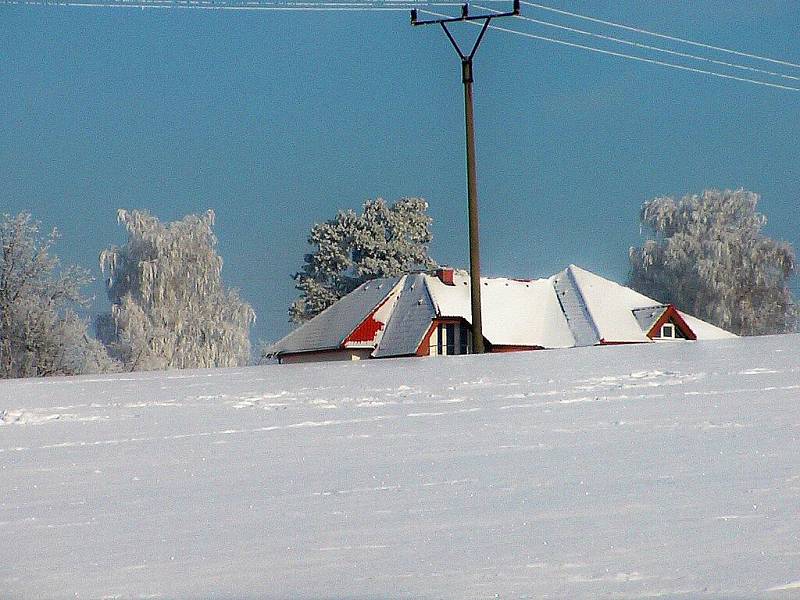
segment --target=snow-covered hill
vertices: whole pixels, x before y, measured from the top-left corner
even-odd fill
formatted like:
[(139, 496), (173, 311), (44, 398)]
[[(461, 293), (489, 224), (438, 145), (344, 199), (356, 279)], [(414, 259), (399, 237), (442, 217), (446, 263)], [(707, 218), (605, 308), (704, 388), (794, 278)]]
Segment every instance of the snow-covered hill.
[(0, 597), (319, 598), (610, 598), (670, 597), (779, 598), (800, 596), (800, 336), (781, 336), (708, 342), (641, 345), (485, 356), (381, 361), (0, 382)]

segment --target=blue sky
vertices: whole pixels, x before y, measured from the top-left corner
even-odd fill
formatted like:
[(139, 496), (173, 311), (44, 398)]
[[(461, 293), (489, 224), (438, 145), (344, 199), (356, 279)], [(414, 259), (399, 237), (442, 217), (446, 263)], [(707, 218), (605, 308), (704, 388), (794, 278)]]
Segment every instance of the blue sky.
[[(30, 211), (48, 227), (57, 226), (63, 234), (56, 251), (64, 262), (85, 265), (100, 279), (96, 256), (105, 246), (125, 240), (115, 216), (117, 207), (147, 209), (165, 221), (214, 208), (225, 284), (240, 288), (259, 316), (252, 339), (275, 340), (289, 330), (285, 311), (296, 293), (289, 275), (300, 268), (310, 226), (373, 197), (425, 196), (434, 220), (431, 254), (442, 263), (467, 267), (466, 205), (462, 90), (458, 60), (440, 29), (410, 27), (407, 13), (226, 12), (177, 9), (155, 10), (0, 5), (0, 212)], [(627, 274), (627, 248), (641, 241), (637, 217), (641, 203), (656, 195), (698, 192), (707, 187), (744, 187), (760, 193), (769, 235), (800, 244), (800, 168), (798, 154), (800, 94), (629, 61), (490, 30), (475, 61), (475, 99), (483, 274), (518, 277), (548, 276), (572, 262), (619, 281)], [(800, 5), (795, 2), (575, 2), (552, 0), (548, 5), (694, 40), (800, 63)], [(800, 77), (800, 70), (656, 40), (523, 6), (523, 15)], [(518, 30), (655, 58), (666, 58), (518, 21), (507, 24)], [(731, 69), (669, 57), (670, 61), (732, 74)], [(99, 281), (95, 311), (108, 307)], [(796, 86), (800, 81), (759, 77)]]

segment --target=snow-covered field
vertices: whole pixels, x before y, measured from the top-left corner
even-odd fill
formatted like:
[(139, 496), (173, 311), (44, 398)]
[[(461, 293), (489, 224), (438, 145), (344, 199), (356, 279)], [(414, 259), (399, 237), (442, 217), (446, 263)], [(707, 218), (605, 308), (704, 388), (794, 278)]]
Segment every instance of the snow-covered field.
[(475, 357), (411, 359), (204, 371), (0, 382), (0, 590), (1, 598), (179, 597), (360, 599), (383, 598), (646, 598), (799, 598), (800, 594), (800, 335), (704, 342), (590, 348)]

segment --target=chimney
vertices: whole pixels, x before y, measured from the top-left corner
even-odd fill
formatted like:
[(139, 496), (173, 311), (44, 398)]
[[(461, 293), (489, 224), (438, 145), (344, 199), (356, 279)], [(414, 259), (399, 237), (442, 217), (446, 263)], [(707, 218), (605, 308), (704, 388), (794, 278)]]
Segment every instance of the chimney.
[(438, 269), (436, 273), (437, 276), (443, 284), (450, 286), (455, 286), (454, 277), (454, 269), (446, 267)]

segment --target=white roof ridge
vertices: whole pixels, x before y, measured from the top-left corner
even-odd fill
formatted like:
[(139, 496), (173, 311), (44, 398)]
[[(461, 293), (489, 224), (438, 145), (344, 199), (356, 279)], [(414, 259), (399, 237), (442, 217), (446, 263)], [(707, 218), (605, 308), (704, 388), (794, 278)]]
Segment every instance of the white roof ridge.
[(570, 264), (565, 270), (571, 284), (580, 300), (580, 304), (586, 317), (586, 319), (597, 341), (603, 341), (603, 336), (598, 325), (596, 317), (593, 313), (589, 305), (585, 290), (581, 286), (575, 274), (575, 269), (583, 273), (589, 272), (573, 264)]
[(423, 280), (426, 291), (433, 305), (435, 313), (437, 317), (441, 317), (441, 307), (438, 301), (436, 295), (432, 291), (428, 280), (436, 280), (440, 279), (436, 276), (428, 275), (424, 275)]
[[(613, 283), (617, 283), (607, 279), (599, 275), (582, 267), (572, 263), (570, 263), (566, 270), (571, 273), (576, 272), (589, 274), (604, 279)], [(619, 285), (621, 284), (616, 284)]]
[[(383, 306), (390, 298), (399, 285), (402, 285), (408, 275), (402, 275), (396, 284), (390, 288), (387, 292), (363, 317), (343, 338), (341, 343), (343, 344), (366, 320)], [(358, 287), (366, 286), (366, 284), (381, 280), (389, 280), (393, 279), (388, 277), (386, 278), (378, 278), (373, 280), (369, 280), (360, 286)], [(387, 323), (394, 309), (393, 306), (387, 318)], [(380, 283), (379, 287), (384, 284)]]

